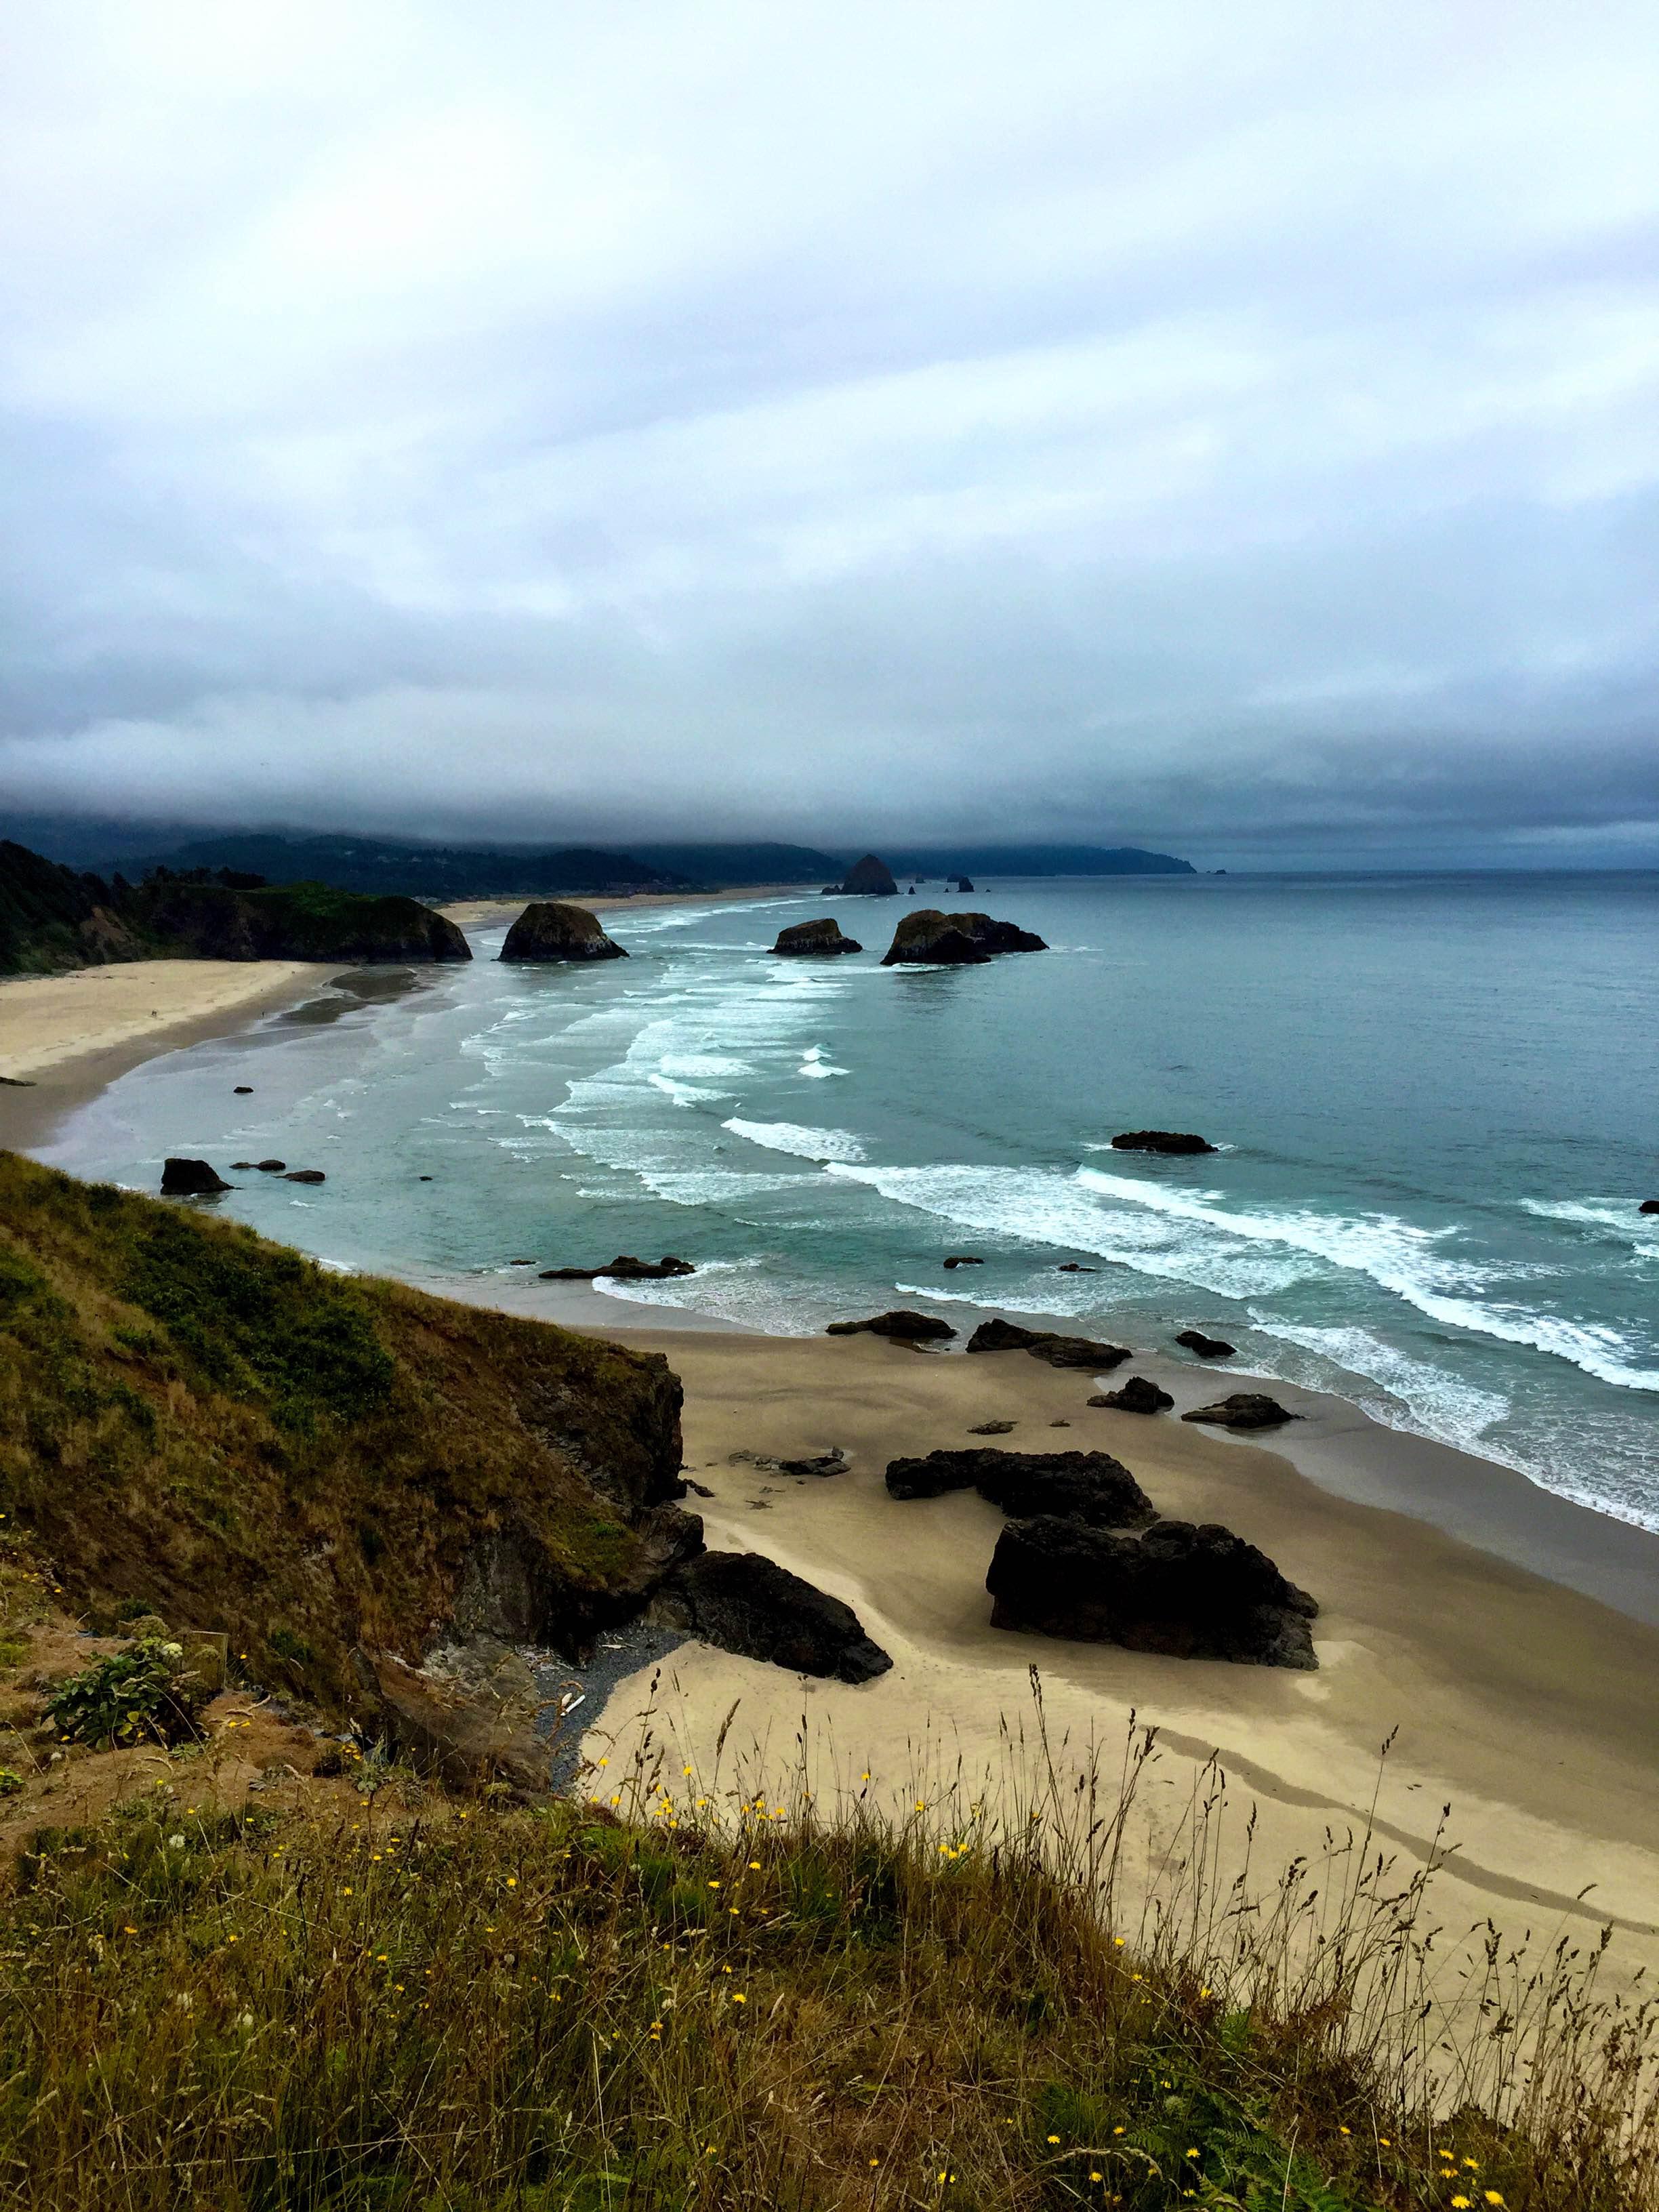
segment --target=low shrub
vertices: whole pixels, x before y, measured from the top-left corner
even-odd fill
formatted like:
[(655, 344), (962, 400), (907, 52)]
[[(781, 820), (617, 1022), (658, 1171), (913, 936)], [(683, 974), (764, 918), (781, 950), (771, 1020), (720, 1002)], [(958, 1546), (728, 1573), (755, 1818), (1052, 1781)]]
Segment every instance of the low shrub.
[(146, 1638), (123, 1652), (111, 1655), (62, 1684), (47, 1702), (47, 1712), (63, 1736), (100, 1748), (148, 1741), (168, 1744), (197, 1737), (198, 1717), (211, 1692), (189, 1668), (179, 1643)]

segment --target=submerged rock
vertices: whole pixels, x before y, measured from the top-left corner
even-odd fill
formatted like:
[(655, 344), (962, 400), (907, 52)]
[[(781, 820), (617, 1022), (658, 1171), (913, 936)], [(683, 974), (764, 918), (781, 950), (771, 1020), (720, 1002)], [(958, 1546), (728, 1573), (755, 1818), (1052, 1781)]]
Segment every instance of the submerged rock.
[(890, 1494), (901, 1500), (933, 1497), (970, 1487), (1012, 1518), (1048, 1514), (1110, 1528), (1136, 1528), (1157, 1519), (1156, 1510), (1133, 1475), (1110, 1454), (1097, 1451), (1025, 1453), (982, 1447), (936, 1450), (922, 1458), (898, 1458), (889, 1464), (885, 1480)]
[(326, 1178), (324, 1171), (307, 1169), (287, 1171), (283, 1179), (303, 1184), (316, 1185), (323, 1183)]
[(983, 1260), (976, 1256), (956, 1255), (945, 1257), (942, 1264), (946, 1270), (952, 1270), (961, 1267), (983, 1265)]
[(286, 1171), (286, 1162), (279, 1158), (270, 1158), (253, 1164), (258, 1171), (264, 1173), (279, 1174)]
[(1236, 1393), (1213, 1405), (1189, 1411), (1180, 1417), (1183, 1421), (1218, 1425), (1239, 1430), (1251, 1430), (1281, 1425), (1297, 1418), (1267, 1395), (1255, 1393)]
[(205, 1160), (171, 1156), (165, 1160), (161, 1186), (163, 1195), (198, 1195), (216, 1194), (233, 1188)]
[(1647, 1200), (1642, 1202), (1638, 1210), (1641, 1214), (1645, 1215), (1659, 1214), (1659, 1198)]
[(588, 910), (568, 902), (552, 901), (531, 902), (509, 929), (499, 958), (512, 963), (597, 961), (628, 957), (625, 950), (609, 938), (597, 917)]
[(1140, 1414), (1153, 1415), (1174, 1406), (1174, 1398), (1146, 1376), (1133, 1376), (1115, 1391), (1092, 1395), (1086, 1402), (1091, 1407), (1109, 1407)]
[(802, 1674), (860, 1684), (890, 1669), (891, 1658), (867, 1636), (853, 1608), (757, 1553), (708, 1553), (679, 1568), (659, 1591), (652, 1607), (653, 1618), (741, 1656), (766, 1661)]
[(896, 1310), (860, 1320), (840, 1322), (828, 1325), (825, 1334), (842, 1336), (866, 1332), (904, 1341), (945, 1340), (955, 1338), (957, 1330), (941, 1319), (911, 1310)]
[(611, 1263), (590, 1268), (570, 1267), (539, 1271), (539, 1280), (592, 1280), (605, 1277), (629, 1280), (655, 1280), (688, 1275), (696, 1271), (692, 1262), (669, 1254), (654, 1262), (647, 1262), (633, 1255), (618, 1255)]
[(772, 949), (775, 955), (801, 957), (830, 957), (862, 952), (862, 945), (842, 933), (838, 922), (832, 916), (791, 926), (781, 931)]
[(1119, 1133), (1111, 1139), (1111, 1148), (1176, 1156), (1212, 1153), (1218, 1148), (1199, 1134), (1155, 1130), (1143, 1130)]
[(1133, 1356), (1129, 1349), (1079, 1337), (1031, 1329), (997, 1317), (977, 1327), (965, 1349), (969, 1352), (988, 1352), (1018, 1349), (1057, 1367), (1108, 1371)]
[(1235, 1355), (1236, 1347), (1224, 1340), (1208, 1335), (1194, 1328), (1180, 1332), (1175, 1340), (1177, 1344), (1194, 1352), (1198, 1357), (1207, 1359), (1230, 1358)]
[(888, 866), (874, 854), (866, 854), (851, 867), (842, 883), (825, 887), (825, 896), (897, 896), (898, 886)]
[(1048, 1516), (1011, 1522), (1000, 1534), (987, 1578), (994, 1627), (1118, 1644), (1143, 1651), (1310, 1670), (1317, 1666), (1310, 1624), (1319, 1610), (1315, 1600), (1286, 1579), (1265, 1554), (1221, 1525), (1158, 1521), (1138, 1536), (1116, 1534), (1073, 1520)]
[(1005, 953), (1047, 950), (1046, 942), (1034, 933), (980, 913), (948, 914), (939, 909), (923, 908), (907, 915), (901, 921), (883, 964), (975, 964)]

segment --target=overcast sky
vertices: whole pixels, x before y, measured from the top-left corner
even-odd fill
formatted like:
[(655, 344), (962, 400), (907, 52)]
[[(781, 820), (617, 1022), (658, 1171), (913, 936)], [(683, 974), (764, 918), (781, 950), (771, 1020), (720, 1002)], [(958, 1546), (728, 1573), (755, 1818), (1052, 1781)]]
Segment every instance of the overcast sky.
[(330, 1), (61, 0), (8, 11), (0, 81), (0, 465), (10, 520), (0, 556), (0, 799), (25, 811), (557, 838), (763, 833), (823, 842), (1030, 836), (1151, 843), (1215, 865), (1301, 860), (1659, 861), (1659, 23), (1651, 0), (1310, 0), (1305, 4), (890, 0)]

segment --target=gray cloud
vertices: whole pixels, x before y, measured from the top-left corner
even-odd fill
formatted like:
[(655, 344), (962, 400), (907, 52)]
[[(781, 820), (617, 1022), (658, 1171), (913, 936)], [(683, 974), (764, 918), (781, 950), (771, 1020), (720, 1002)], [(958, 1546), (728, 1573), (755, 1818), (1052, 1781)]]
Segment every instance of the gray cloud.
[(0, 260), (15, 306), (0, 351), (0, 448), (14, 521), (0, 568), (0, 795), (17, 808), (518, 835), (1099, 836), (1230, 860), (1659, 860), (1654, 674), (1659, 659), (1659, 72), (1646, 9), (1267, 5), (1244, 23), (1212, 9), (1004, 9), (637, 5), (625, 11), (111, 4), (20, 22), (0, 108)]

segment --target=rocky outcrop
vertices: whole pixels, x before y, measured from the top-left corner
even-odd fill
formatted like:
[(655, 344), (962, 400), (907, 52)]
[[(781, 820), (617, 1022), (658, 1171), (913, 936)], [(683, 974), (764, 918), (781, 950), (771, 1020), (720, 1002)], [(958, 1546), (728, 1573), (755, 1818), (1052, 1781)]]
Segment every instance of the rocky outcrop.
[(1236, 1347), (1225, 1341), (1208, 1335), (1194, 1328), (1180, 1332), (1175, 1340), (1177, 1344), (1191, 1351), (1200, 1358), (1206, 1359), (1225, 1358), (1235, 1356)]
[(1173, 1407), (1174, 1398), (1146, 1376), (1133, 1376), (1115, 1391), (1091, 1395), (1087, 1402), (1091, 1407), (1107, 1407), (1146, 1415), (1153, 1415)]
[(866, 854), (851, 867), (842, 884), (824, 887), (824, 896), (887, 896), (897, 895), (898, 886), (888, 866), (874, 854)]
[(1183, 1421), (1223, 1426), (1237, 1430), (1255, 1430), (1281, 1425), (1297, 1418), (1270, 1396), (1257, 1393), (1235, 1393), (1218, 1403), (1188, 1412), (1181, 1417)]
[(684, 1276), (696, 1273), (694, 1263), (668, 1254), (654, 1262), (645, 1261), (633, 1255), (619, 1255), (611, 1263), (590, 1268), (570, 1267), (539, 1271), (539, 1280), (569, 1281), (614, 1279), (623, 1280), (657, 1280)]
[(896, 1459), (888, 1465), (885, 1480), (890, 1494), (901, 1500), (930, 1498), (970, 1487), (1012, 1518), (1052, 1514), (1105, 1528), (1130, 1528), (1154, 1521), (1157, 1512), (1132, 1474), (1114, 1456), (1103, 1452), (1020, 1453), (993, 1447), (936, 1450), (924, 1457)]
[(222, 1178), (206, 1160), (171, 1156), (165, 1160), (161, 1187), (162, 1195), (176, 1196), (215, 1194), (234, 1188)]
[(842, 933), (838, 922), (832, 916), (787, 927), (780, 932), (772, 949), (775, 955), (791, 957), (834, 957), (862, 952), (862, 945)]
[(1317, 1666), (1310, 1626), (1318, 1609), (1314, 1599), (1289, 1582), (1267, 1556), (1221, 1525), (1157, 1522), (1139, 1536), (1111, 1533), (1073, 1520), (1048, 1516), (1011, 1522), (1000, 1534), (987, 1578), (994, 1626), (1180, 1656), (1309, 1669)]
[(1081, 1337), (1028, 1328), (997, 1317), (978, 1326), (965, 1348), (973, 1354), (1019, 1349), (1056, 1367), (1105, 1372), (1133, 1356), (1129, 1349)]
[(298, 1183), (308, 1185), (320, 1185), (327, 1180), (325, 1172), (313, 1168), (296, 1170), (288, 1170), (283, 1179)]
[(677, 1626), (722, 1650), (775, 1664), (799, 1674), (860, 1684), (890, 1669), (890, 1656), (866, 1636), (854, 1609), (763, 1556), (753, 1553), (708, 1553), (674, 1573), (653, 1602), (652, 1617), (665, 1625)]
[(975, 887), (967, 876), (963, 875), (956, 878), (955, 888), (959, 894), (971, 894)]
[(1176, 1156), (1205, 1154), (1215, 1152), (1217, 1147), (1201, 1136), (1194, 1133), (1153, 1130), (1143, 1130), (1119, 1133), (1111, 1139), (1112, 1149)]
[(533, 1676), (524, 1661), (505, 1646), (495, 1646), (495, 1666), (485, 1681), (472, 1682), (428, 1667), (417, 1669), (388, 1654), (359, 1654), (358, 1676), (376, 1713), (382, 1737), (398, 1757), (459, 1792), (500, 1782), (525, 1796), (544, 1793), (550, 1786), (550, 1744), (536, 1733), (538, 1699)]
[(1003, 954), (1048, 949), (1041, 937), (981, 913), (948, 914), (939, 909), (921, 908), (902, 918), (883, 964), (975, 964)]
[(123, 896), (122, 918), (173, 953), (241, 961), (282, 959), (349, 962), (356, 964), (459, 963), (472, 957), (465, 936), (451, 920), (411, 898), (391, 895), (368, 896), (342, 891), (316, 882), (253, 887), (207, 877), (182, 877), (159, 871)]
[(952, 1270), (962, 1267), (983, 1265), (983, 1260), (975, 1255), (955, 1255), (945, 1257), (942, 1263), (945, 1269)]
[(625, 950), (609, 938), (597, 917), (585, 908), (562, 902), (535, 902), (527, 906), (508, 931), (499, 957), (503, 962), (520, 963), (599, 961), (628, 957)]
[(942, 1319), (910, 1310), (896, 1310), (861, 1320), (839, 1322), (828, 1325), (825, 1334), (841, 1336), (867, 1333), (911, 1342), (951, 1340), (957, 1332)]

